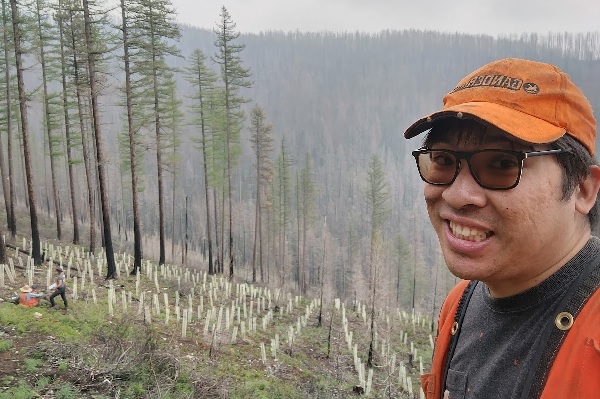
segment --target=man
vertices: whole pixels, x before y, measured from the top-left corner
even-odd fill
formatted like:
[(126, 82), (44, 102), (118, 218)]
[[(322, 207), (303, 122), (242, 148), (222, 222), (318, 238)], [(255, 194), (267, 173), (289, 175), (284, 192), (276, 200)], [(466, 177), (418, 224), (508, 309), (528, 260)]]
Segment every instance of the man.
[(486, 65), (462, 79), (452, 91), (445, 96), (443, 109), (419, 120), (406, 130), (405, 137), (409, 139), (427, 130), (422, 148), (413, 152), (421, 178), (425, 181), (424, 194), (430, 220), (436, 232), (449, 270), (463, 281), (451, 291), (441, 310), (431, 373), (421, 377), (426, 398), (470, 399), (509, 398), (600, 398), (600, 239), (592, 236), (591, 230), (598, 221), (597, 195), (600, 187), (600, 169), (594, 160), (596, 122), (589, 102), (567, 74), (552, 65), (520, 59), (504, 59)]
[(55, 307), (55, 302), (54, 298), (59, 295), (60, 295), (62, 299), (64, 304), (64, 308), (67, 309), (68, 305), (66, 296), (66, 292), (65, 275), (61, 267), (56, 267), (55, 271), (57, 275), (55, 282), (54, 292), (50, 295), (49, 299), (50, 303), (50, 307)]
[(25, 285), (20, 288), (21, 293), (17, 296), (14, 302), (22, 306), (27, 307), (32, 307), (39, 306), (40, 300), (44, 295), (37, 292), (36, 285), (28, 286), (30, 285)]

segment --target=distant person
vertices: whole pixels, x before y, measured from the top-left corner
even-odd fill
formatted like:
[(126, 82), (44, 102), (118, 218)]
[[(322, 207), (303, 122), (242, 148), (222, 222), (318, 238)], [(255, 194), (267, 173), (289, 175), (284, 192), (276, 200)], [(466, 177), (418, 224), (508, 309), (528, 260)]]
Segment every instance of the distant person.
[(519, 59), (504, 59), (489, 63), (465, 77), (444, 97), (442, 110), (418, 120), (405, 131), (405, 138), (412, 138), (427, 130), (422, 147), (413, 152), (420, 176), (424, 182), (424, 195), (430, 221), (436, 231), (449, 271), (463, 280), (451, 291), (441, 309), (431, 373), (421, 377), (426, 398), (472, 399), (509, 398), (576, 399), (599, 399), (600, 395), (600, 240), (591, 233), (599, 218), (597, 197), (600, 185), (600, 168), (595, 160), (596, 122), (589, 101), (566, 73), (549, 64)]
[(63, 301), (65, 309), (67, 309), (68, 305), (66, 294), (66, 285), (65, 281), (66, 277), (62, 268), (59, 267), (55, 269), (56, 275), (54, 286), (54, 292), (50, 295), (49, 299), (50, 303), (50, 307), (55, 307), (55, 302), (54, 298), (59, 295), (60, 295)]
[(44, 297), (44, 294), (38, 293), (36, 285), (28, 286), (30, 285), (25, 285), (20, 288), (20, 293), (13, 301), (17, 304), (26, 307), (35, 307), (40, 305), (40, 299)]

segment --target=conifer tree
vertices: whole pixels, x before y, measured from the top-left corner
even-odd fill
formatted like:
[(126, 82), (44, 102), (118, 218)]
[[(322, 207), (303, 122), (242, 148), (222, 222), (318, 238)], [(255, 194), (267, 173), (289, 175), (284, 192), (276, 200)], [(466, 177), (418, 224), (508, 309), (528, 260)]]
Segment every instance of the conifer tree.
[(191, 84), (193, 88), (193, 93), (191, 97), (193, 102), (191, 109), (193, 116), (192, 122), (200, 131), (200, 136), (195, 138), (195, 142), (199, 144), (202, 155), (202, 159), (204, 179), (207, 245), (208, 253), (208, 274), (215, 274), (215, 266), (213, 260), (213, 243), (211, 227), (211, 222), (209, 194), (209, 163), (210, 141), (208, 137), (211, 132), (211, 118), (212, 102), (214, 98), (215, 86), (217, 79), (216, 75), (206, 64), (206, 57), (201, 50), (195, 49), (189, 60), (189, 65), (185, 70), (186, 74), (186, 78)]
[(37, 214), (37, 201), (35, 191), (35, 176), (33, 175), (31, 155), (31, 148), (27, 107), (28, 97), (25, 87), (24, 76), (24, 66), (23, 61), (24, 45), (21, 40), (21, 30), (19, 12), (18, 14), (17, 0), (10, 0), (13, 30), (15, 61), (18, 86), (19, 107), (21, 122), (21, 129), (23, 149), (23, 155), (25, 166), (26, 182), (29, 201), (29, 210), (31, 231), (32, 257), (36, 265), (41, 265), (41, 256), (40, 239)]
[(125, 100), (126, 124), (124, 127), (126, 134), (121, 137), (121, 148), (126, 150), (123, 158), (122, 166), (130, 171), (131, 177), (131, 186), (134, 240), (134, 257), (133, 268), (129, 274), (136, 275), (141, 268), (142, 252), (141, 231), (139, 205), (139, 180), (138, 176), (140, 165), (138, 153), (139, 151), (139, 145), (138, 141), (139, 129), (134, 120), (134, 89), (132, 79), (131, 59), (130, 52), (135, 50), (135, 38), (130, 38), (130, 28), (132, 15), (129, 11), (131, 2), (124, 0), (120, 0), (121, 16), (121, 30), (123, 49), (123, 63), (125, 79), (125, 85), (123, 89)]
[(99, 91), (96, 86), (96, 65), (97, 59), (101, 53), (96, 46), (98, 42), (98, 38), (92, 38), (92, 21), (89, 4), (89, 0), (83, 0), (85, 41), (87, 52), (87, 63), (89, 78), (89, 86), (92, 109), (93, 126), (95, 142), (97, 170), (99, 185), (100, 202), (102, 211), (103, 231), (103, 238), (106, 255), (107, 265), (107, 272), (106, 279), (113, 279), (117, 278), (113, 247), (111, 234), (110, 211), (108, 201), (107, 183), (106, 181), (104, 156), (100, 118), (100, 108), (98, 102)]
[(176, 202), (178, 173), (180, 161), (180, 149), (182, 144), (181, 127), (183, 116), (181, 109), (182, 102), (179, 98), (176, 91), (176, 84), (173, 74), (168, 74), (164, 90), (167, 92), (168, 97), (163, 105), (162, 109), (164, 125), (165, 141), (164, 146), (165, 156), (164, 163), (166, 170), (172, 174), (171, 227), (171, 256), (173, 260), (175, 256), (175, 240)]
[(48, 154), (50, 162), (50, 176), (56, 226), (57, 239), (61, 240), (62, 236), (61, 221), (57, 183), (57, 158), (62, 156), (62, 139), (58, 132), (62, 122), (60, 112), (59, 93), (51, 92), (49, 86), (58, 76), (58, 66), (56, 57), (58, 45), (56, 41), (58, 34), (48, 18), (50, 8), (45, 0), (35, 0), (34, 8), (35, 24), (35, 40), (34, 44), (41, 71), (41, 89), (43, 116), (43, 128), (46, 134), (48, 147)]
[(256, 183), (256, 207), (253, 251), (252, 260), (252, 282), (256, 282), (256, 274), (257, 252), (258, 249), (258, 261), (261, 279), (264, 283), (263, 251), (262, 230), (262, 208), (268, 206), (271, 194), (269, 190), (271, 181), (273, 177), (273, 165), (270, 156), (273, 150), (272, 144), (273, 140), (271, 133), (273, 127), (266, 122), (266, 117), (264, 111), (259, 105), (255, 105), (251, 111), (250, 122), (251, 137), (250, 141), (255, 153)]
[(299, 233), (299, 243), (301, 240), (301, 247), (299, 246), (298, 251), (301, 255), (298, 262), (299, 266), (298, 271), (299, 286), (303, 294), (306, 294), (308, 286), (307, 275), (306, 255), (307, 245), (307, 231), (313, 223), (315, 219), (316, 199), (316, 186), (313, 174), (313, 169), (309, 155), (307, 154), (301, 171), (297, 189), (298, 191), (298, 201), (297, 206)]
[(412, 290), (412, 284), (408, 284), (411, 280), (410, 269), (408, 266), (412, 264), (412, 253), (410, 245), (402, 235), (398, 234), (394, 242), (394, 257), (397, 275), (396, 284), (396, 299), (399, 304), (408, 307), (412, 304), (410, 304), (409, 294)]
[[(167, 89), (173, 68), (166, 63), (167, 56), (180, 56), (179, 50), (173, 42), (178, 40), (180, 36), (179, 28), (175, 22), (175, 10), (169, 0), (139, 0), (131, 2), (130, 10), (131, 30), (132, 36), (131, 47), (135, 49), (135, 54), (131, 53), (132, 73), (139, 74), (139, 79), (135, 82), (136, 98), (143, 106), (143, 110), (140, 116), (144, 127), (148, 128), (152, 132), (154, 149), (156, 158), (158, 198), (159, 234), (159, 264), (164, 264), (166, 256), (165, 247), (164, 183), (163, 174), (165, 166), (163, 160), (165, 149), (164, 140), (166, 140), (163, 123), (165, 104), (170, 101), (170, 94)], [(149, 122), (145, 121), (147, 116)]]
[(370, 326), (371, 337), (367, 363), (368, 367), (373, 367), (373, 349), (375, 337), (374, 333), (375, 305), (377, 302), (377, 285), (382, 266), (382, 256), (383, 246), (382, 227), (390, 213), (389, 200), (390, 196), (382, 163), (378, 156), (373, 155), (370, 160), (367, 172), (367, 186), (364, 194), (367, 204), (367, 209), (369, 213), (369, 218), (371, 237), (370, 241), (369, 272), (370, 272), (369, 281), (371, 307)]
[(65, 42), (66, 38), (65, 31), (65, 27), (67, 23), (67, 16), (64, 11), (63, 0), (59, 0), (54, 16), (55, 21), (58, 28), (59, 53), (61, 92), (66, 152), (66, 158), (68, 174), (68, 179), (71, 207), (71, 216), (73, 228), (72, 242), (78, 245), (80, 241), (79, 230), (79, 220), (77, 194), (77, 190), (75, 180), (74, 166), (78, 161), (74, 153), (74, 147), (77, 147), (76, 143), (81, 140), (80, 135), (76, 134), (75, 129), (72, 129), (71, 123), (71, 109), (72, 105), (71, 96), (72, 85), (69, 84), (68, 77), (67, 66), (69, 62)]
[(285, 142), (285, 136), (281, 141), (280, 152), (277, 159), (276, 174), (276, 205), (274, 208), (276, 224), (279, 240), (279, 249), (280, 277), (282, 286), (284, 285), (287, 271), (286, 267), (287, 263), (286, 259), (287, 233), (290, 224), (291, 210), (291, 175), (290, 168), (296, 162), (290, 154)]
[(240, 88), (247, 88), (251, 86), (249, 69), (244, 69), (240, 54), (246, 46), (233, 43), (241, 35), (235, 31), (236, 26), (226, 8), (222, 6), (220, 15), (221, 19), (215, 33), (217, 37), (215, 44), (218, 50), (213, 59), (220, 67), (221, 77), (224, 87), (223, 93), (225, 148), (228, 207), (229, 227), (229, 279), (233, 279), (234, 271), (234, 261), (232, 187), (232, 174), (236, 164), (240, 145), (240, 132), (243, 126), (244, 114), (241, 108), (242, 104), (248, 101), (240, 93)]
[[(93, 135), (93, 118), (91, 114), (91, 104), (90, 80), (88, 62), (88, 47), (86, 42), (84, 13), (79, 0), (61, 0), (59, 4), (58, 17), (62, 23), (62, 43), (64, 54), (63, 58), (65, 67), (63, 73), (64, 78), (63, 91), (63, 107), (70, 109), (72, 101), (75, 109), (75, 118), (78, 126), (69, 131), (67, 142), (71, 152), (69, 164), (75, 164), (80, 162), (74, 152), (79, 151), (84, 168), (86, 189), (89, 233), (89, 252), (95, 252), (96, 238), (96, 199), (97, 175), (94, 152)], [(97, 49), (93, 55), (98, 58), (103, 52), (101, 45), (104, 38), (100, 38), (99, 25), (93, 24), (90, 28), (90, 35)], [(93, 64), (98, 68), (100, 59), (95, 59)], [(68, 116), (69, 110), (65, 111)]]
[(3, 54), (2, 65), (4, 69), (4, 88), (3, 92), (4, 96), (5, 104), (0, 111), (4, 113), (2, 117), (2, 124), (0, 127), (0, 132), (5, 132), (7, 139), (7, 152), (8, 172), (5, 168), (3, 144), (0, 139), (0, 168), (7, 219), (7, 227), (13, 238), (16, 234), (16, 220), (14, 210), (15, 195), (14, 186), (14, 180), (12, 155), (13, 123), (13, 99), (12, 95), (13, 87), (12, 60), (10, 55), (11, 49), (14, 54), (14, 41), (12, 37), (10, 25), (11, 25), (8, 0), (1, 0), (2, 11), (3, 43)]

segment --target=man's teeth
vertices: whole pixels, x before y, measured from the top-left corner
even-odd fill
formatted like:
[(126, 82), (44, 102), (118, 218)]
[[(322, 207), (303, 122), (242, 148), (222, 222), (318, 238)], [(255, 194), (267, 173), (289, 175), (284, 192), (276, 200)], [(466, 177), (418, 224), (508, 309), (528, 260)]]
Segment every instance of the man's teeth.
[(460, 239), (478, 242), (484, 240), (489, 234), (489, 232), (480, 230), (470, 227), (465, 226), (461, 226), (451, 221), (450, 224), (450, 228), (453, 234)]

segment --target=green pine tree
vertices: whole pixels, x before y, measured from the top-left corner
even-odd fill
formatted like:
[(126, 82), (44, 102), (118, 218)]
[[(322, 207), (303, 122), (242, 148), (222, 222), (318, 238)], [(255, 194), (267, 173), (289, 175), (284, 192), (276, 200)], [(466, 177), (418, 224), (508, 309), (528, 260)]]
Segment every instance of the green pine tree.
[(232, 174), (235, 168), (240, 150), (240, 132), (243, 126), (244, 116), (241, 105), (248, 101), (240, 93), (240, 88), (247, 88), (251, 86), (249, 69), (244, 69), (240, 54), (246, 46), (233, 43), (239, 36), (239, 32), (235, 31), (236, 26), (226, 8), (222, 6), (220, 15), (221, 19), (215, 33), (217, 37), (215, 44), (217, 51), (213, 59), (220, 67), (221, 77), (224, 86), (223, 97), (225, 148), (226, 168), (229, 226), (229, 279), (233, 279), (234, 271), (233, 214), (232, 181)]

